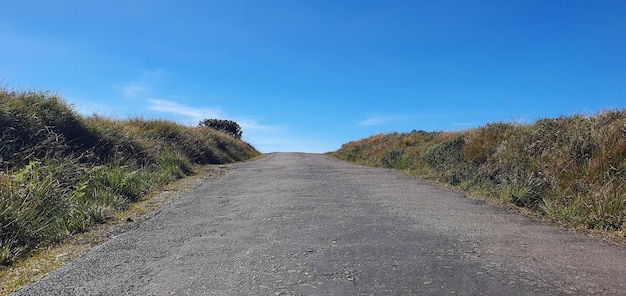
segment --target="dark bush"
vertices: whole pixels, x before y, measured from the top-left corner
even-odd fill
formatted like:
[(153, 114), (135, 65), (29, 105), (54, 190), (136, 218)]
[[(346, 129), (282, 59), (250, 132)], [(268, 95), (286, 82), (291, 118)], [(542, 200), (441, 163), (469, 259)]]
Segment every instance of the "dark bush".
[(199, 125), (210, 128), (220, 131), (224, 132), (238, 139), (242, 139), (242, 132), (241, 128), (237, 122), (229, 120), (213, 119), (205, 119), (199, 123)]

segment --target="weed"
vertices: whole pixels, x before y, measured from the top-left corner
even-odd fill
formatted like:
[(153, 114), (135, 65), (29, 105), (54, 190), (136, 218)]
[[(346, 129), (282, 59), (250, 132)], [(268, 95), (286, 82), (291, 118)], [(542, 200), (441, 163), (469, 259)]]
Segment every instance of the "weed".
[(381, 166), (388, 168), (392, 168), (402, 170), (409, 168), (413, 164), (415, 160), (413, 156), (400, 149), (393, 149), (386, 152), (381, 159)]

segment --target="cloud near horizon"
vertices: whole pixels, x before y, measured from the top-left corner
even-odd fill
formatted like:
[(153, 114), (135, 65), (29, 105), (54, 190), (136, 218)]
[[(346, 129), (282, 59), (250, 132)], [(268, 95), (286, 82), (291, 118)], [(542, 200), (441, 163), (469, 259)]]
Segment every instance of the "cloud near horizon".
[(154, 111), (182, 116), (181, 120), (185, 123), (196, 124), (203, 120), (211, 118), (232, 120), (237, 122), (243, 129), (266, 132), (275, 131), (282, 128), (279, 126), (265, 125), (261, 124), (254, 119), (237, 117), (228, 117), (225, 113), (218, 109), (203, 107), (194, 107), (183, 105), (177, 102), (158, 99), (148, 99), (149, 104), (148, 109)]
[[(268, 125), (262, 124), (253, 119), (238, 117), (230, 117), (220, 110), (206, 107), (194, 107), (188, 106), (172, 101), (157, 99), (148, 99), (149, 106), (147, 108), (152, 111), (176, 115), (175, 120), (183, 124), (192, 125), (196, 125), (204, 119), (213, 118), (233, 120), (239, 124), (243, 130), (243, 135), (244, 139), (261, 151), (264, 152), (269, 152), (277, 150), (277, 143), (282, 143), (277, 139), (285, 138), (288, 133), (288, 127), (276, 125)], [(290, 150), (297, 147), (290, 146)]]
[(220, 109), (203, 106), (193, 106), (184, 104), (177, 101), (161, 97), (153, 89), (157, 82), (163, 80), (165, 73), (161, 70), (154, 71), (145, 71), (138, 79), (116, 87), (124, 99), (139, 102), (143, 102), (143, 106), (137, 106), (141, 109), (160, 113), (165, 117), (185, 125), (194, 126), (203, 120), (211, 118), (232, 120), (238, 123), (243, 131), (243, 138), (262, 152), (270, 152), (279, 150), (296, 151), (307, 151), (324, 152), (334, 145), (298, 137), (288, 125), (273, 125), (263, 124), (254, 118), (229, 114)]

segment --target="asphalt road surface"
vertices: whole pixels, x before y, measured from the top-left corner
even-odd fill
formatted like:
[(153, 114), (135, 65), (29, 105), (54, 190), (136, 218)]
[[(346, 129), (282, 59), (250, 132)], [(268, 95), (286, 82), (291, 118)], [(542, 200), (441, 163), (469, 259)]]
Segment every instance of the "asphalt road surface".
[(256, 161), (234, 165), (231, 172), (216, 182), (203, 185), (180, 199), (166, 206), (154, 217), (96, 247), (84, 255), (54, 271), (46, 278), (19, 291), (16, 295), (569, 295), (626, 295), (626, 249), (577, 233), (534, 220), (391, 171), (349, 164), (324, 155), (292, 153), (276, 153)]

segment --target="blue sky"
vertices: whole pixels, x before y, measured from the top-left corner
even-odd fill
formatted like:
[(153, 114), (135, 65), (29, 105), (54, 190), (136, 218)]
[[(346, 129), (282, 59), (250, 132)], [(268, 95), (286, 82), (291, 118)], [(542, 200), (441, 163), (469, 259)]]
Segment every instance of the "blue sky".
[(117, 0), (99, 1), (51, 0), (4, 1), (0, 10), (0, 85), (15, 90), (49, 90), (59, 94), (86, 116), (95, 113), (124, 119), (137, 116), (172, 119), (184, 124), (195, 125), (203, 118), (235, 119), (244, 129), (244, 138), (263, 152), (282, 151), (326, 152), (338, 149), (343, 143), (379, 133), (419, 130), (464, 130), (495, 121), (531, 122), (539, 118), (582, 113), (593, 114), (603, 110), (626, 107), (626, 1), (529, 0), (519, 1), (452, 0), (416, 1), (269, 0), (265, 1)]

